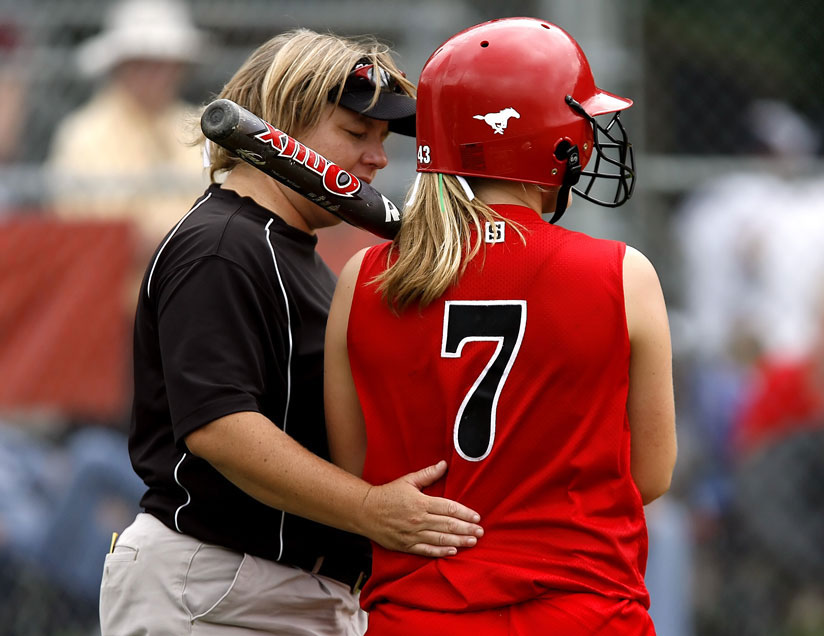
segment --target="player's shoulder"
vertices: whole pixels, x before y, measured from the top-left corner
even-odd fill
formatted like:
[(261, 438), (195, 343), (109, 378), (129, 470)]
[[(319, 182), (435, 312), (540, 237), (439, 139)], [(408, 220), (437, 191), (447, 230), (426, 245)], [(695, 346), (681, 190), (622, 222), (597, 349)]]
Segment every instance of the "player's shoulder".
[(627, 274), (644, 277), (655, 276), (657, 279), (657, 275), (654, 265), (648, 257), (638, 249), (630, 245), (626, 245), (623, 260), (624, 272)]
[(629, 297), (635, 295), (660, 294), (660, 281), (656, 270), (650, 259), (637, 248), (627, 245), (623, 260), (623, 275), (625, 294)]
[(387, 241), (364, 248), (354, 255), (351, 261), (356, 261), (358, 265), (358, 271), (362, 270), (375, 275), (379, 274), (385, 270), (392, 258), (397, 256), (396, 250), (393, 250), (393, 242)]
[(375, 248), (381, 246), (373, 246), (360, 249), (345, 264), (340, 273), (338, 280), (338, 285), (355, 285), (368, 254), (375, 251)]
[(570, 264), (576, 263), (583, 267), (603, 267), (604, 264), (609, 263), (611, 268), (620, 267), (621, 262), (625, 255), (626, 245), (623, 241), (607, 238), (595, 237), (587, 233), (555, 226), (552, 226), (547, 235), (552, 246), (551, 253), (555, 254), (564, 259)]

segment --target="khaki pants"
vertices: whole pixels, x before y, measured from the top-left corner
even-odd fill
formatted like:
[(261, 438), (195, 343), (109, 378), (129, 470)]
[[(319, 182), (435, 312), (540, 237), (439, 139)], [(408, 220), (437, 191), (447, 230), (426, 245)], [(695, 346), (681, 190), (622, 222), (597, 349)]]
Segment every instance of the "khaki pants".
[(202, 542), (170, 529), (151, 515), (142, 512), (118, 539), (114, 551), (106, 556), (100, 595), (101, 636), (179, 636), (186, 635), (199, 636), (245, 634), (351, 636), (362, 636), (366, 628), (366, 616), (358, 607), (358, 596), (342, 583), (295, 568)]

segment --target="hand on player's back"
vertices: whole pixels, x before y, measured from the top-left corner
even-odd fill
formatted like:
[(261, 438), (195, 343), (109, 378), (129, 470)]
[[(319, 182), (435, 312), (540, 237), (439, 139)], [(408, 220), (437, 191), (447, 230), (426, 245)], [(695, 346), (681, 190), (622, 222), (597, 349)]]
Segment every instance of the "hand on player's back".
[(421, 489), (435, 482), (445, 474), (447, 466), (445, 460), (416, 472), (405, 475), (392, 482), (371, 488), (362, 503), (363, 533), (384, 548), (430, 557), (450, 556), (456, 554), (458, 548), (472, 547), (483, 534), (483, 529), (478, 524), (481, 515), (459, 503), (448, 499), (423, 495)]

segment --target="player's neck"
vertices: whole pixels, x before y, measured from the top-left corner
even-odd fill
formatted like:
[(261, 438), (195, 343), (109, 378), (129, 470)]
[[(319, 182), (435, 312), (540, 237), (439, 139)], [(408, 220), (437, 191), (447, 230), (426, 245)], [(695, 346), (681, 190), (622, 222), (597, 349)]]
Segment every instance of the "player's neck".
[(539, 213), (541, 208), (541, 193), (534, 185), (500, 180), (485, 179), (474, 184), (473, 189), (476, 196), (488, 205), (502, 204), (517, 205), (530, 208)]

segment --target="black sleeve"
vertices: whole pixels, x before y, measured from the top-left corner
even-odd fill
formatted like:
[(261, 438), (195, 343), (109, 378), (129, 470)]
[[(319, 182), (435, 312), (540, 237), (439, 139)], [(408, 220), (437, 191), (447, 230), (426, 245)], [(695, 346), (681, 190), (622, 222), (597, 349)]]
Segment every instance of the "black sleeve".
[(281, 325), (285, 325), (285, 309), (272, 294), (267, 294), (239, 265), (213, 255), (172, 273), (162, 283), (158, 299), (158, 324), (162, 363), (176, 443), (181, 444), (186, 435), (217, 418), (239, 411), (262, 411), (263, 399), (270, 403), (272, 386), (285, 387), (285, 359)]

